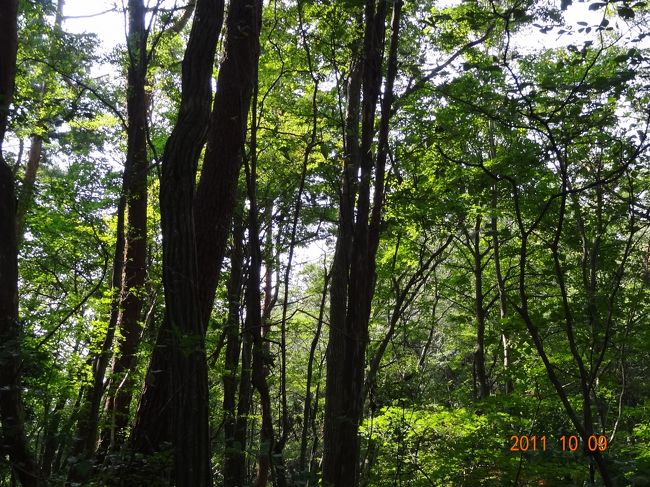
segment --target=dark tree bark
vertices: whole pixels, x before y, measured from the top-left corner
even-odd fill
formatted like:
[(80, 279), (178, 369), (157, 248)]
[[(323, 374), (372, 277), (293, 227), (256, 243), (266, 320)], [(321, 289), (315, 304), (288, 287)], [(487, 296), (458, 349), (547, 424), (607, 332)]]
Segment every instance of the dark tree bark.
[(160, 194), (163, 247), (163, 282), (165, 293), (165, 316), (157, 346), (148, 371), (148, 379), (140, 405), (133, 434), (133, 445), (136, 450), (155, 451), (160, 448), (160, 440), (170, 439), (174, 456), (174, 479), (178, 487), (199, 487), (211, 485), (208, 415), (207, 368), (204, 344), (204, 333), (199, 306), (198, 279), (193, 209), (195, 172), (207, 132), (210, 111), (211, 77), (217, 41), (223, 18), (223, 2), (219, 0), (198, 0), (190, 38), (183, 63), (181, 105), (177, 123), (166, 145), (163, 157)]
[(142, 332), (141, 318), (143, 303), (143, 292), (147, 271), (147, 189), (148, 169), (147, 146), (147, 123), (148, 107), (146, 90), (147, 60), (147, 31), (145, 27), (145, 6), (143, 0), (129, 0), (128, 8), (129, 30), (127, 47), (129, 56), (127, 98), (128, 129), (127, 134), (127, 153), (124, 172), (122, 193), (126, 201), (126, 221), (123, 275), (117, 326), (120, 332), (119, 346), (112, 368), (106, 412), (110, 426), (103, 434), (103, 442), (110, 449), (119, 448), (123, 443), (129, 420), (129, 411), (133, 392), (131, 375), (136, 365), (136, 355)]
[[(227, 34), (224, 60), (220, 67), (207, 141), (207, 145), (199, 185), (192, 201), (197, 261), (198, 259), (197, 288), (201, 318), (201, 331), (205, 334), (215, 294), (235, 203), (237, 183), (241, 166), (247, 119), (259, 52), (259, 34), (261, 26), (261, 0), (235, 0), (230, 4), (227, 22)], [(161, 327), (155, 350), (152, 357), (147, 380), (137, 416), (134, 437), (134, 445), (137, 451), (156, 451), (167, 438), (167, 399), (170, 393), (167, 371), (170, 367), (167, 345), (171, 335), (170, 324), (166, 322)], [(208, 124), (200, 116), (187, 116), (186, 123), (204, 124), (202, 130), (206, 129)], [(199, 0), (196, 7), (198, 16), (202, 6)], [(200, 150), (204, 140), (191, 151)], [(188, 95), (197, 91), (188, 86)], [(193, 166), (196, 170), (197, 155)]]
[[(358, 431), (362, 416), (362, 405), (365, 359), (371, 303), (375, 285), (375, 257), (379, 242), (384, 193), (384, 182), (389, 122), (392, 109), (393, 85), (397, 69), (397, 47), (402, 1), (394, 2), (390, 55), (378, 137), (377, 158), (373, 157), (372, 147), (375, 134), (375, 114), (382, 82), (381, 69), (384, 49), (387, 9), (386, 2), (369, 0), (365, 4), (365, 30), (361, 65), (356, 61), (351, 70), (348, 88), (348, 107), (345, 142), (346, 152), (339, 220), (339, 229), (332, 273), (329, 342), (327, 356), (327, 378), (322, 473), (324, 485), (338, 487), (356, 486), (359, 479), (359, 442)], [(373, 206), (371, 211), (370, 199), (373, 168), (374, 165)], [(361, 119), (361, 135), (359, 144), (358, 129)], [(360, 110), (360, 93), (363, 92), (363, 102)]]
[[(272, 304), (270, 285), (266, 290), (264, 314), (261, 305), (261, 294), (260, 290), (262, 259), (257, 197), (257, 86), (254, 91), (254, 99), (251, 126), (250, 163), (247, 167), (246, 177), (249, 203), (248, 220), (248, 226), (250, 257), (249, 275), (246, 290), (246, 308), (245, 331), (252, 343), (252, 365), (251, 378), (252, 384), (259, 394), (262, 416), (256, 476), (253, 483), (254, 487), (266, 487), (273, 468), (271, 455), (273, 450), (274, 436), (270, 392), (267, 380), (268, 370), (267, 356), (269, 352), (263, 340), (268, 330), (268, 324), (266, 320), (270, 315)], [(269, 268), (266, 273), (271, 273)]]
[(14, 472), (22, 485), (26, 487), (42, 485), (41, 474), (32, 453), (29, 448), (24, 426), (20, 379), (20, 372), (22, 332), (18, 316), (18, 256), (16, 226), (16, 203), (15, 184), (12, 170), (3, 158), (2, 145), (6, 130), (9, 108), (13, 95), (16, 66), (17, 40), (17, 0), (7, 0), (0, 4), (0, 420), (2, 424), (2, 454), (8, 454)]
[[(142, 304), (141, 291), (146, 275), (146, 243), (147, 180), (148, 166), (146, 144), (147, 103), (145, 89), (145, 83), (147, 66), (146, 51), (145, 7), (142, 0), (130, 0), (128, 7), (129, 30), (127, 47), (129, 59), (127, 94), (127, 153), (123, 175), (122, 194), (118, 207), (117, 241), (113, 267), (112, 288), (114, 292), (108, 328), (99, 354), (93, 363), (93, 381), (86, 389), (84, 402), (80, 414), (75, 441), (71, 455), (77, 459), (87, 459), (95, 453), (101, 400), (106, 387), (104, 381), (116, 329), (121, 331), (120, 347), (114, 361), (106, 411), (111, 425), (102, 432), (101, 450), (118, 447), (123, 443), (131, 396), (131, 389), (128, 375), (135, 365), (135, 355), (140, 336), (140, 319)], [(69, 481), (84, 482), (91, 470), (87, 467), (77, 468), (73, 467), (69, 474)]]
[(199, 281), (200, 302), (203, 326), (207, 327), (217, 286), (234, 208), (246, 134), (247, 122), (259, 56), (259, 38), (261, 26), (262, 4), (261, 0), (234, 0), (230, 3), (227, 21), (227, 30), (224, 60), (220, 67), (202, 171), (195, 198), (194, 213), (196, 228), (197, 253), (200, 270)]
[(253, 342), (252, 335), (245, 327), (242, 334), (241, 367), (237, 404), (237, 419), (235, 427), (232, 456), (229, 459), (229, 465), (227, 468), (233, 481), (233, 486), (240, 486), (249, 485), (247, 474), (246, 447), (249, 423), (248, 418), (251, 410), (252, 390), (253, 392), (251, 379), (252, 373), (252, 350)]
[[(46, 120), (40, 120), (37, 124), (39, 130), (32, 134), (30, 138), (30, 147), (27, 158), (25, 174), (23, 178), (21, 190), (18, 196), (16, 222), (16, 230), (18, 245), (21, 245), (24, 234), (24, 230), (27, 213), (32, 202), (33, 196), (33, 192), (42, 156), (44, 139), (41, 132), (48, 129)], [(63, 19), (63, 14), (64, 0), (58, 0), (56, 12), (54, 28), (55, 32), (60, 32)], [(40, 94), (43, 98), (49, 89), (47, 82), (43, 81), (40, 87)]]

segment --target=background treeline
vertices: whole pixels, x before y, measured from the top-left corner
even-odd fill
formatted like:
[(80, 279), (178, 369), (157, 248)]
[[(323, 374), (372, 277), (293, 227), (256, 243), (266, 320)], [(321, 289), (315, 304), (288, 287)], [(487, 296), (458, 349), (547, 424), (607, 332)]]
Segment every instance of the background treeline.
[[(578, 4), (520, 0), (466, 2), (446, 5), (431, 1), (127, 0), (117, 10), (124, 13), (125, 42), (107, 51), (95, 35), (67, 33), (65, 0), (4, 0), (0, 5), (0, 442), (0, 486), (311, 486), (650, 485), (650, 164), (649, 160), (650, 72), (648, 9), (644, 2), (621, 0)], [(546, 436), (546, 451), (511, 452), (512, 435)], [(576, 452), (562, 451), (562, 435), (581, 438)], [(591, 436), (607, 438), (607, 450), (585, 448)], [(565, 20), (566, 9), (589, 13), (575, 25)]]

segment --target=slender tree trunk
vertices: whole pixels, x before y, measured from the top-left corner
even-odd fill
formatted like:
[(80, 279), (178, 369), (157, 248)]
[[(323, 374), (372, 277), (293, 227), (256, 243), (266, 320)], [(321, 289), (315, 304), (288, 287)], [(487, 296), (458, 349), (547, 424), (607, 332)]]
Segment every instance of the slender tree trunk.
[(479, 214), (476, 218), (474, 229), (469, 244), (472, 250), (472, 255), (474, 262), (473, 270), (474, 278), (474, 289), (475, 293), (474, 300), (476, 324), (477, 324), (477, 341), (475, 355), (474, 354), (475, 363), (474, 363), (478, 385), (477, 398), (482, 399), (488, 397), (490, 393), (485, 363), (485, 344), (486, 312), (484, 303), (483, 280), (483, 255), (481, 249), (481, 238), (482, 218)]
[(147, 70), (147, 32), (145, 26), (145, 6), (143, 0), (129, 0), (128, 9), (129, 15), (128, 54), (129, 58), (127, 96), (128, 129), (127, 134), (127, 153), (123, 179), (123, 194), (126, 201), (126, 220), (123, 277), (117, 326), (120, 332), (119, 346), (112, 368), (106, 412), (110, 426), (103, 434), (103, 443), (111, 449), (119, 448), (123, 443), (129, 420), (129, 412), (132, 396), (132, 374), (136, 365), (136, 355), (142, 333), (141, 319), (147, 262), (147, 188), (148, 170), (147, 147), (147, 96), (145, 87)]
[[(403, 289), (399, 289), (399, 285), (396, 281), (394, 285), (395, 291), (395, 303), (392, 310), (387, 330), (380, 342), (371, 360), (370, 359), (362, 394), (362, 399), (365, 405), (365, 402), (375, 386), (377, 376), (383, 357), (388, 346), (396, 332), (398, 322), (418, 295), (439, 263), (439, 258), (452, 241), (452, 236), (449, 236), (445, 242), (434, 252), (426, 258), (421, 251), (419, 264), (417, 268), (411, 275), (404, 285)], [(395, 254), (398, 253), (399, 245), (396, 245)], [(393, 267), (393, 273), (395, 273), (395, 268)]]
[(246, 452), (249, 422), (248, 418), (251, 410), (252, 394), (252, 385), (251, 381), (252, 371), (252, 349), (253, 343), (252, 332), (247, 327), (245, 322), (242, 337), (241, 366), (237, 407), (237, 418), (234, 437), (232, 456), (230, 459), (230, 466), (231, 478), (234, 479), (232, 485), (237, 487), (249, 485), (247, 470), (247, 463)]
[[(501, 243), (498, 231), (498, 220), (496, 215), (498, 199), (498, 188), (495, 184), (493, 188), (492, 209), (493, 213), (491, 217), (491, 230), (493, 238), (493, 251), (497, 289), (499, 298), (499, 309), (501, 322), (503, 327), (508, 314), (507, 297), (504, 279), (501, 264)], [(507, 376), (504, 388), (507, 395), (514, 391), (514, 383), (510, 376), (511, 360), (511, 349), (508, 335), (506, 331), (502, 331), (501, 336), (503, 355), (503, 363), (504, 371)]]
[[(70, 455), (78, 459), (87, 458), (94, 454), (96, 448), (101, 400), (105, 389), (104, 379), (109, 362), (117, 321), (119, 305), (119, 295), (121, 287), (124, 249), (124, 218), (125, 200), (122, 195), (118, 203), (117, 215), (116, 244), (112, 270), (111, 287), (111, 308), (108, 326), (99, 353), (94, 359), (92, 365), (92, 382), (82, 388), (83, 402), (79, 411), (76, 431)], [(85, 475), (73, 465), (68, 475), (69, 481), (80, 482), (85, 479)]]
[(61, 394), (54, 407), (50, 412), (44, 430), (44, 436), (42, 453), (40, 461), (44, 479), (49, 479), (52, 472), (56, 453), (60, 440), (60, 425), (63, 411), (67, 401), (67, 397)]
[[(47, 121), (41, 120), (37, 125), (44, 125), (36, 128), (38, 129), (30, 138), (30, 148), (28, 154), (25, 173), (22, 182), (22, 187), (18, 197), (16, 221), (16, 230), (18, 245), (20, 248), (24, 235), (26, 216), (33, 199), (33, 192), (42, 156), (44, 139), (41, 131), (47, 130)], [(63, 19), (63, 14), (64, 0), (58, 0), (54, 28), (55, 32), (60, 32)], [(48, 84), (44, 79), (40, 88), (40, 94), (42, 98), (48, 93)]]
[(13, 95), (17, 46), (17, 0), (6, 0), (0, 6), (0, 420), (2, 426), (3, 453), (8, 453), (12, 466), (12, 470), (23, 486), (29, 487), (42, 485), (41, 474), (32, 453), (29, 448), (24, 426), (20, 379), (20, 368), (22, 344), (22, 331), (18, 316), (18, 254), (16, 228), (16, 204), (13, 172), (4, 159), (2, 145), (7, 125), (8, 111)]
[[(260, 230), (259, 226), (257, 196), (257, 119), (256, 115), (257, 105), (257, 85), (255, 88), (252, 119), (251, 123), (250, 170), (247, 175), (247, 183), (249, 203), (248, 221), (250, 254), (250, 266), (248, 283), (246, 295), (246, 333), (250, 334), (252, 342), (252, 384), (259, 394), (262, 417), (257, 473), (253, 485), (257, 487), (263, 487), (267, 485), (272, 468), (271, 454), (273, 450), (274, 436), (270, 392), (266, 377), (268, 376), (267, 351), (264, 343), (265, 327), (261, 305), (260, 281), (261, 277), (262, 258), (259, 234)], [(267, 300), (271, 294), (271, 290), (267, 289)]]
[(225, 439), (223, 469), (224, 467), (224, 485), (238, 486), (234, 466), (238, 461), (238, 457), (243, 455), (243, 450), (236, 440), (237, 419), (236, 400), (238, 370), (241, 347), (240, 322), (240, 307), (244, 260), (243, 235), (244, 228), (240, 218), (235, 217), (233, 227), (233, 245), (230, 257), (231, 269), (228, 285), (228, 319), (225, 330), (226, 336), (226, 350), (224, 368), (224, 372), (222, 376), (224, 388), (223, 408), (224, 412), (224, 435)]
[[(298, 10), (302, 42), (305, 50), (309, 69), (313, 81), (312, 102), (312, 122), (310, 138), (303, 155), (303, 161), (298, 190), (295, 201), (295, 206), (289, 242), (289, 250), (283, 283), (283, 294), (281, 328), (281, 393), (282, 411), (281, 434), (275, 446), (274, 455), (279, 459), (277, 481), (278, 487), (284, 487), (286, 483), (285, 463), (283, 457), (283, 451), (287, 441), (290, 427), (288, 411), (287, 392), (287, 374), (286, 333), (289, 296), (289, 287), (296, 241), (296, 234), (302, 206), (302, 198), (305, 186), (309, 159), (316, 143), (318, 123), (318, 109), (317, 98), (319, 86), (319, 81), (315, 73), (310, 48), (303, 23), (302, 2), (298, 2)], [(303, 471), (305, 461), (307, 424), (310, 407), (308, 403), (311, 399), (310, 394), (313, 359), (310, 354), (310, 362), (308, 366), (307, 390), (303, 421), (301, 448), (300, 470)], [(319, 320), (317, 335), (320, 337), (321, 320)], [(324, 307), (321, 306), (321, 314)]]
[(324, 318), (327, 296), (331, 274), (327, 269), (327, 265), (325, 262), (323, 288), (315, 332), (310, 345), (310, 349), (307, 367), (306, 386), (303, 414), (303, 421), (301, 435), (299, 467), (299, 472), (305, 472), (307, 468), (307, 452), (308, 434), (312, 417), (312, 393), (311, 391), (313, 379), (313, 371), (316, 351), (320, 340)]
[[(352, 66), (348, 90), (348, 112), (346, 122), (346, 156), (340, 210), (339, 232), (332, 273), (330, 316), (330, 333), (327, 359), (327, 380), (322, 473), (324, 485), (338, 487), (357, 486), (359, 478), (359, 442), (358, 431), (362, 418), (362, 406), (365, 360), (371, 304), (375, 281), (375, 258), (379, 242), (384, 193), (384, 183), (389, 121), (392, 110), (392, 86), (397, 72), (397, 46), (402, 2), (394, 2), (391, 43), (385, 93), (378, 138), (377, 158), (373, 159), (372, 148), (375, 132), (375, 116), (382, 80), (381, 71), (384, 47), (387, 2), (368, 0), (365, 7), (365, 28), (362, 66)], [(375, 168), (372, 211), (370, 207), (371, 183), (374, 164)], [(358, 110), (361, 89), (363, 93), (362, 109)], [(360, 118), (361, 122), (360, 144), (357, 136)]]

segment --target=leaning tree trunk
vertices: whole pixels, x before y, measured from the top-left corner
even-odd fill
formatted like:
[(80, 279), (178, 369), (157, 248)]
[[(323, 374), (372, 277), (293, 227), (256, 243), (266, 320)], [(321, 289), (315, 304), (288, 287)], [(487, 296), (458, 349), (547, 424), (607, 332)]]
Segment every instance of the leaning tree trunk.
[(16, 227), (16, 204), (14, 178), (11, 169), (4, 159), (2, 145), (7, 126), (8, 112), (13, 94), (16, 65), (17, 41), (17, 0), (4, 0), (0, 6), (0, 421), (2, 425), (2, 455), (8, 454), (16, 475), (23, 486), (28, 487), (42, 485), (40, 472), (33, 455), (29, 448), (24, 426), (20, 379), (21, 349), (21, 325), (18, 319), (18, 257)]

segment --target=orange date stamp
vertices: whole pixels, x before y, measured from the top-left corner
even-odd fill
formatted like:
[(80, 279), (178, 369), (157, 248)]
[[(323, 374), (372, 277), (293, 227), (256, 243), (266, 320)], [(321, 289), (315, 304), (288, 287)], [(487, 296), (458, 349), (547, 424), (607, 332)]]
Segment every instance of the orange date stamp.
[[(546, 451), (551, 442), (547, 440), (547, 435), (512, 435), (510, 438), (510, 446), (509, 451), (514, 452), (542, 451)], [(574, 435), (564, 435), (559, 438), (557, 443), (561, 451), (576, 452), (579, 448), (582, 442), (581, 437)], [(587, 438), (586, 447), (587, 452), (594, 452), (598, 451), (603, 452), (607, 450), (608, 444), (608, 440), (606, 436), (602, 435), (591, 435)]]

